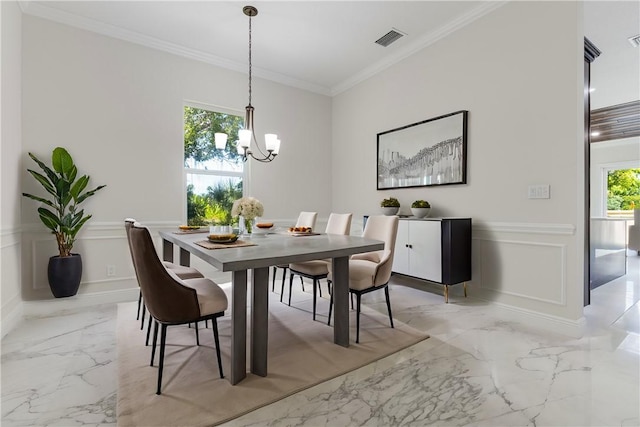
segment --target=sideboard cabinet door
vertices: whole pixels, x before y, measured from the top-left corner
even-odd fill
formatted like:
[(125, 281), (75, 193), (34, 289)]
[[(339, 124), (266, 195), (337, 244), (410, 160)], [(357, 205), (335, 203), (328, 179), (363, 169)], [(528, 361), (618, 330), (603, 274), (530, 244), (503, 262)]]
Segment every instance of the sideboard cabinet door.
[(410, 255), (409, 259), (410, 271), (409, 275), (421, 278), (438, 283), (442, 282), (442, 246), (441, 221), (400, 221), (409, 223), (411, 232), (410, 237)]

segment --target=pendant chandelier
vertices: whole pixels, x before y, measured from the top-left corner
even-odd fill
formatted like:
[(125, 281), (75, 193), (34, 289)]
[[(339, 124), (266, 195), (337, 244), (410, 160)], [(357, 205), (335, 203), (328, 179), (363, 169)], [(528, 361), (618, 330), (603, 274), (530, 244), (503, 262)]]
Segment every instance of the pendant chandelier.
[[(249, 18), (249, 103), (246, 107), (244, 129), (239, 131), (239, 139), (236, 143), (238, 152), (242, 157), (245, 162), (249, 156), (258, 161), (263, 162), (270, 162), (277, 156), (280, 146), (280, 141), (276, 134), (265, 134), (265, 145), (266, 153), (261, 149), (257, 142), (253, 119), (254, 108), (251, 103), (252, 99), (252, 35), (251, 18), (258, 14), (258, 10), (252, 6), (244, 6), (243, 11)], [(223, 133), (215, 133), (215, 144), (217, 149), (224, 149), (227, 141), (227, 134)], [(259, 154), (255, 155), (251, 147), (253, 142)]]

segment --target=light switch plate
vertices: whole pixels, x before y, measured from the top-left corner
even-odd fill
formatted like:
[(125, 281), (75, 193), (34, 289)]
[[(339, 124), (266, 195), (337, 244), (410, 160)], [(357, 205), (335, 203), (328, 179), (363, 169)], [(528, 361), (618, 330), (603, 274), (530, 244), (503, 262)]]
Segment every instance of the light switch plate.
[(541, 184), (537, 185), (528, 185), (528, 199), (550, 199), (550, 184)]

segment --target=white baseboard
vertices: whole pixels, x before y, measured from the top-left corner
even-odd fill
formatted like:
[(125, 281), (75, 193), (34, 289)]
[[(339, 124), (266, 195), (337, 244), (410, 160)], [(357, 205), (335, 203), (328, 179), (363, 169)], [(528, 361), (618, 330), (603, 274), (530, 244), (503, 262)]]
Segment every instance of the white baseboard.
[(72, 297), (52, 299), (50, 300), (28, 301), (23, 301), (23, 316), (28, 317), (39, 317), (55, 315), (62, 311), (88, 307), (98, 305), (104, 304), (137, 301), (139, 294), (139, 288), (134, 288), (87, 294), (78, 294)]
[(13, 298), (7, 303), (2, 306), (2, 315), (1, 336), (4, 337), (11, 331), (19, 324), (23, 317), (23, 312), (24, 306), (22, 301), (17, 298)]
[(493, 301), (488, 301), (495, 310), (497, 314), (501, 317), (516, 321), (545, 331), (559, 333), (570, 337), (577, 338), (584, 336), (586, 329), (586, 319), (582, 317), (576, 321), (548, 314), (525, 309)]

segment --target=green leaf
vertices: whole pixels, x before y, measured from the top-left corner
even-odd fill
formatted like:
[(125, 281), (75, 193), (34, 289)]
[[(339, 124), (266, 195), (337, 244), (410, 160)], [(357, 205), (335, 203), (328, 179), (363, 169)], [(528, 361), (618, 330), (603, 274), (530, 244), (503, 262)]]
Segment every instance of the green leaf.
[(92, 216), (93, 215), (89, 215), (85, 217), (74, 227), (73, 226), (73, 230), (71, 233), (71, 234), (74, 238), (76, 235), (82, 227)]
[(74, 167), (74, 164), (72, 158), (68, 152), (64, 148), (60, 147), (56, 147), (53, 151), (52, 156), (52, 164), (55, 171), (61, 174), (66, 177), (68, 176)]
[(85, 189), (88, 184), (89, 180), (89, 176), (85, 175), (81, 177), (80, 177), (71, 188), (70, 190), (71, 194), (76, 202), (81, 192)]
[(49, 200), (36, 196), (26, 193), (22, 193), (23, 196), (30, 198), (39, 202), (44, 203), (53, 208), (55, 208), (55, 206), (53, 202)]
[(41, 161), (33, 154), (29, 152), (28, 154), (39, 166), (46, 174), (49, 178), (52, 183), (54, 183), (59, 179), (58, 175), (45, 164)]
[(55, 184), (51, 182), (48, 178), (35, 171), (28, 169), (28, 172), (44, 187), (46, 191), (55, 196), (56, 196)]
[(60, 224), (60, 219), (52, 212), (45, 208), (42, 207), (37, 209), (41, 220), (44, 224), (46, 226), (55, 232)]
[(97, 191), (107, 186), (105, 185), (100, 185), (94, 189), (83, 194), (79, 196), (76, 202), (76, 204), (80, 204), (82, 202), (87, 198), (94, 195)]

